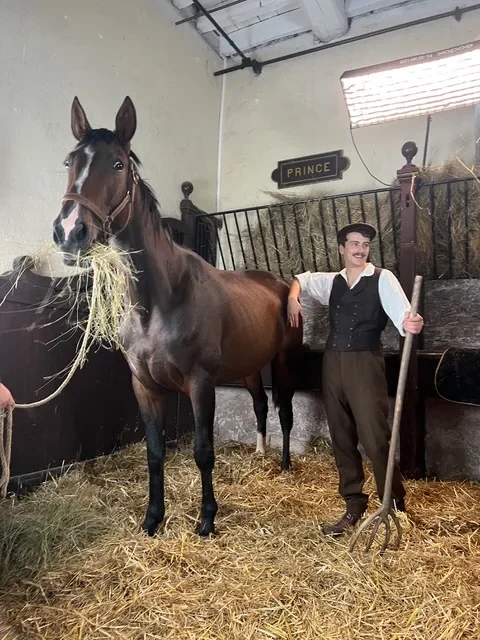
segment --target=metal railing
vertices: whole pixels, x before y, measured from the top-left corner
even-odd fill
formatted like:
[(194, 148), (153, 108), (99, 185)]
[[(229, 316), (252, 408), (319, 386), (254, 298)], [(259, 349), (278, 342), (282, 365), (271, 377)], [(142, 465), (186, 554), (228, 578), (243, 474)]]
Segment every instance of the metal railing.
[[(196, 249), (200, 246), (208, 249), (210, 261), (213, 256), (213, 243), (218, 249), (216, 264), (221, 269), (266, 269), (287, 278), (304, 271), (330, 271), (340, 268), (341, 263), (336, 238), (339, 229), (352, 222), (368, 222), (378, 229), (378, 240), (372, 247), (372, 261), (379, 265), (396, 270), (398, 255), (398, 238), (400, 219), (399, 207), (395, 207), (395, 202), (399, 202), (399, 188), (388, 188), (332, 196), (299, 202), (279, 202), (268, 205), (197, 216)], [(222, 222), (222, 231), (216, 226), (213, 236), (206, 237), (205, 225), (214, 219)]]
[(420, 186), (415, 195), (417, 214), (417, 256), (419, 271), (425, 277), (431, 279), (480, 278), (480, 184), (476, 177), (460, 179), (450, 179)]
[[(342, 267), (336, 239), (338, 229), (352, 222), (368, 222), (377, 229), (378, 235), (372, 245), (370, 258), (374, 264), (387, 268), (398, 274), (401, 214), (400, 186), (330, 196), (297, 202), (277, 202), (264, 206), (244, 208), (197, 216), (195, 228), (195, 250), (213, 264), (222, 269), (262, 269), (274, 272), (288, 279), (297, 273), (308, 271), (332, 271)], [(418, 271), (427, 279), (480, 277), (480, 183), (474, 177), (421, 184), (412, 194), (417, 214), (417, 251)]]

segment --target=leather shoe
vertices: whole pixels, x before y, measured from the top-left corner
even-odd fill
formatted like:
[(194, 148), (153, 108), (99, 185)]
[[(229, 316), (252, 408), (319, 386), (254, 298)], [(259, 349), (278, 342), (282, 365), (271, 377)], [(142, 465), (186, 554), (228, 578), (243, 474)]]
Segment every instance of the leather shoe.
[(363, 514), (358, 514), (346, 512), (339, 521), (333, 524), (325, 526), (323, 529), (323, 533), (327, 536), (341, 536), (347, 531), (355, 526), (362, 518)]

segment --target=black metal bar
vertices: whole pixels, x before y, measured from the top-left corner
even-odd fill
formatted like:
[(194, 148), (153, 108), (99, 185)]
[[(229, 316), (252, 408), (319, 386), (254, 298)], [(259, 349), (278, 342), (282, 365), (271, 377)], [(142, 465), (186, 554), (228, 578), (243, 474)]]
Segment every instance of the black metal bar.
[(283, 271), (281, 266), (280, 255), (277, 240), (275, 228), (270, 207), (268, 207), (267, 210), (271, 228), (274, 245), (279, 271), (279, 275), (284, 278)]
[(449, 277), (452, 278), (453, 276), (453, 258), (452, 235), (451, 230), (452, 226), (451, 207), (451, 184), (447, 182), (447, 196), (448, 226), (448, 243)]
[[(339, 41), (326, 44), (315, 47), (309, 48), (305, 50), (266, 60), (261, 63), (263, 67), (325, 50), (353, 43), (377, 36), (382, 35), (445, 18), (452, 17), (458, 18), (458, 15), (480, 9), (480, 3), (469, 7), (461, 8), (457, 8), (453, 10), (400, 24), (395, 25), (371, 32), (366, 33)], [(215, 77), (243, 69), (244, 65), (236, 65), (229, 68), (214, 72)]]
[[(283, 208), (283, 204), (279, 206), (282, 223), (282, 224), (285, 240), (288, 258), (292, 257), (291, 256), (290, 243), (287, 230)], [(292, 277), (295, 275), (293, 271), (291, 273)]]
[[(234, 1), (213, 7), (213, 8), (209, 9), (209, 13), (211, 14), (231, 7), (245, 2), (248, 0), (234, 0)], [(176, 26), (196, 20), (199, 16), (195, 14), (174, 23)]]
[(212, 245), (212, 239), (210, 234), (206, 234), (207, 241), (206, 239), (207, 254), (209, 251), (211, 259), (211, 263), (215, 268), (216, 266), (216, 252), (214, 253)]
[(396, 228), (395, 211), (393, 199), (393, 190), (390, 190), (389, 193), (390, 207), (390, 211), (392, 226), (393, 244), (394, 248), (395, 260), (397, 263), (398, 259), (398, 250), (397, 243)]
[(260, 217), (259, 210), (257, 207), (256, 211), (259, 228), (262, 242), (266, 261), (267, 270), (270, 271), (270, 265), (267, 248), (264, 235), (263, 228)]
[(233, 270), (237, 270), (236, 269), (234, 257), (232, 246), (231, 244), (229, 231), (227, 222), (225, 216), (225, 214), (223, 214), (223, 219), (227, 236), (227, 240), (229, 248), (231, 260), (232, 262)]
[(293, 206), (294, 219), (297, 235), (298, 242), (298, 246), (300, 257), (302, 269), (302, 271), (306, 271), (302, 245), (301, 238), (300, 230), (296, 214), (296, 205)]
[(469, 275), (469, 214), (468, 209), (469, 203), (468, 188), (468, 184), (466, 180), (464, 183), (464, 210), (465, 232), (465, 271), (466, 275)]
[(331, 199), (332, 211), (336, 236), (338, 233), (339, 229), (338, 225), (338, 221), (337, 212), (334, 199)]
[(251, 230), (249, 219), (247, 211), (245, 211), (246, 220), (249, 237), (255, 264), (257, 270), (259, 267), (257, 257), (253, 240)]
[(318, 271), (318, 267), (317, 263), (315, 246), (314, 237), (312, 233), (310, 233), (310, 243), (311, 247), (312, 255), (313, 266), (316, 273)]
[(427, 123), (425, 140), (423, 157), (422, 168), (425, 168), (426, 163), (428, 146), (430, 129), (431, 120), (432, 118), (430, 114), (428, 114), (427, 117)]
[(438, 276), (437, 263), (437, 252), (435, 216), (435, 196), (434, 185), (430, 183), (429, 190), (430, 212), (431, 221), (432, 243), (433, 270), (433, 276), (436, 280)]
[(236, 226), (242, 254), (245, 269), (247, 269), (247, 265), (245, 252), (244, 250), (242, 236), (239, 227), (237, 215), (237, 211), (233, 213)]
[(321, 221), (323, 237), (326, 253), (327, 267), (328, 271), (331, 271), (331, 265), (327, 240), (327, 236), (324, 218), (323, 211), (323, 200), (319, 200), (319, 213)]
[(257, 61), (245, 55), (230, 37), (203, 6), (198, 0), (192, 0), (192, 2), (214, 26), (221, 35), (227, 41), (237, 54), (241, 57), (242, 61), (241, 68), (251, 67), (256, 74), (261, 73), (262, 67), (263, 65)]
[[(337, 236), (339, 230), (337, 213), (334, 199), (332, 197), (331, 201), (333, 218), (334, 222), (335, 230), (335, 236)], [(340, 270), (342, 266), (341, 257), (339, 252), (337, 250), (337, 262)]]
[(351, 224), (352, 222), (350, 204), (350, 199), (348, 195), (345, 197), (346, 203), (346, 208), (347, 212), (348, 224)]
[(360, 205), (362, 220), (362, 222), (366, 223), (366, 218), (365, 209), (364, 205), (363, 194), (360, 194)]
[(215, 231), (217, 242), (218, 248), (219, 248), (222, 261), (224, 270), (226, 270), (226, 265), (224, 257), (220, 239), (217, 227), (215, 224)]
[(384, 269), (385, 266), (384, 259), (384, 253), (383, 240), (381, 228), (381, 223), (379, 207), (378, 198), (378, 193), (375, 193), (374, 197), (376, 214), (377, 224), (379, 243), (380, 257), (381, 265)]

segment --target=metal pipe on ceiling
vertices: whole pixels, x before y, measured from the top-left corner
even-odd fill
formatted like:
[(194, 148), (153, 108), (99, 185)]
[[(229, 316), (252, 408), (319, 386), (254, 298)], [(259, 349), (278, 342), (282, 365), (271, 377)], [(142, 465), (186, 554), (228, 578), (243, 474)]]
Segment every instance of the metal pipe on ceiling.
[[(282, 56), (265, 60), (257, 63), (261, 68), (270, 65), (329, 49), (367, 39), (376, 36), (387, 34), (392, 32), (449, 17), (453, 17), (459, 22), (463, 14), (480, 9), (480, 3), (469, 7), (461, 8), (457, 6), (454, 10), (404, 23), (342, 40), (314, 47)], [(234, 72), (245, 68), (248, 65), (240, 64), (214, 72), (214, 76), (219, 76)]]
[(197, 9), (202, 12), (207, 19), (213, 24), (215, 28), (223, 37), (242, 59), (242, 63), (237, 68), (251, 68), (256, 74), (260, 74), (263, 66), (256, 60), (246, 56), (224, 30), (203, 6), (198, 0), (192, 0), (192, 2)]

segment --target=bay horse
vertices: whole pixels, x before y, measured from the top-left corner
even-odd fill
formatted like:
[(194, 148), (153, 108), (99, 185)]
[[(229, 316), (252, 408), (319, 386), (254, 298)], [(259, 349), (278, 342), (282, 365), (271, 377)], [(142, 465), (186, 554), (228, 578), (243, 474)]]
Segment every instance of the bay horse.
[(148, 506), (142, 529), (151, 536), (164, 519), (165, 408), (167, 391), (182, 392), (191, 398), (195, 424), (194, 457), (201, 474), (202, 488), (201, 518), (197, 532), (203, 537), (213, 533), (217, 509), (212, 480), (214, 461), (213, 433), (216, 385), (243, 379), (252, 399), (257, 422), (257, 450), (264, 453), (268, 402), (261, 378), (261, 370), (271, 362), (274, 403), (278, 407), (283, 436), (282, 470), (290, 467), (290, 434), (293, 422), (292, 399), (294, 392), (294, 378), (289, 368), (289, 356), (302, 345), (302, 328), (294, 329), (287, 324), (288, 283), (275, 275), (260, 271), (229, 271), (216, 269), (195, 253), (176, 244), (162, 226), (158, 203), (153, 191), (138, 174), (140, 163), (130, 146), (136, 127), (136, 110), (128, 95), (116, 115), (115, 130), (92, 129), (78, 98), (74, 99), (71, 109), (71, 129), (78, 143), (64, 162), (68, 169), (67, 188), (59, 214), (54, 221), (54, 240), (66, 264), (72, 265), (95, 243), (114, 243), (129, 253), (138, 276), (127, 292), (129, 302), (137, 306), (122, 327), (121, 343), (132, 374), (133, 388), (145, 426), (149, 480)]

